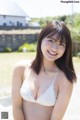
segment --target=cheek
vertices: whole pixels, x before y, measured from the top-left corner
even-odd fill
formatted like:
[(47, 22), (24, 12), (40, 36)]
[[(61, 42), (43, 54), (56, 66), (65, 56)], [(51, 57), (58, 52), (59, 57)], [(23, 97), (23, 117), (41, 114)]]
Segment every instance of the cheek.
[(65, 51), (65, 48), (61, 48), (60, 51), (61, 54), (63, 55)]
[(42, 41), (41, 48), (41, 50), (45, 50), (48, 46), (48, 43), (46, 41)]
[(42, 41), (42, 45), (47, 46), (48, 45), (48, 41), (44, 40)]

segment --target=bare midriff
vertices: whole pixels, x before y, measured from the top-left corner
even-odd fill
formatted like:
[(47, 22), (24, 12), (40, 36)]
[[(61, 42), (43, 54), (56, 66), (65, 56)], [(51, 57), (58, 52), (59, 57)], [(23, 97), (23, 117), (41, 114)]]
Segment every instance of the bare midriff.
[(25, 118), (25, 120), (50, 120), (53, 108), (53, 106), (44, 106), (36, 103), (30, 102), (23, 100), (23, 110)]

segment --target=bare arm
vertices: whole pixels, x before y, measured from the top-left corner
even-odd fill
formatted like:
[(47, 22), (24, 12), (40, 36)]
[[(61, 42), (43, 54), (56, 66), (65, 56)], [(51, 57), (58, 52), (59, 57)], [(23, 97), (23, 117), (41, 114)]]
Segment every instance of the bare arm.
[(55, 105), (53, 110), (52, 115), (50, 120), (62, 120), (63, 117), (65, 113), (69, 103), (72, 92), (73, 86), (73, 84), (68, 81), (68, 80), (64, 78), (64, 80), (62, 80), (62, 82), (59, 87), (59, 94)]
[(24, 116), (22, 108), (22, 99), (20, 95), (20, 88), (23, 81), (23, 76), (25, 67), (24, 66), (21, 62), (20, 64), (16, 65), (16, 66), (13, 73), (12, 82), (12, 100), (13, 114), (14, 120), (24, 120)]

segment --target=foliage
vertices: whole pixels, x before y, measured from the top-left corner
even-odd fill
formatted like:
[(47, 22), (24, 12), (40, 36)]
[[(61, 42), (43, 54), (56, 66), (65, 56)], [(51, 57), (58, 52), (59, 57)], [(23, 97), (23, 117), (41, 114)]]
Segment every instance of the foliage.
[(73, 40), (75, 40), (80, 41), (80, 13), (75, 13), (72, 15), (68, 15), (58, 16), (52, 17), (38, 18), (33, 18), (32, 21), (36, 21), (39, 22), (40, 26), (43, 28), (49, 21), (56, 20), (64, 21), (68, 27), (70, 29)]
[(42, 18), (33, 18), (32, 17), (31, 22), (39, 22), (41, 28), (42, 28), (50, 21), (54, 19), (51, 17), (44, 17), (46, 18), (40, 17)]
[(22, 45), (18, 48), (18, 52), (25, 52), (23, 51), (27, 52), (26, 51), (28, 52), (32, 52), (36, 51), (36, 45), (37, 47), (36, 43), (33, 43), (31, 44), (26, 43)]
[(73, 30), (71, 31), (72, 39), (76, 41), (80, 41), (80, 34), (78, 30)]
[(67, 16), (65, 15), (61, 16), (58, 16), (54, 18), (57, 19), (57, 20), (65, 22), (67, 18)]
[(12, 48), (8, 47), (4, 49), (3, 52), (12, 52)]
[(75, 29), (76, 27), (79, 31), (80, 27), (80, 14), (76, 14), (75, 13), (73, 23)]

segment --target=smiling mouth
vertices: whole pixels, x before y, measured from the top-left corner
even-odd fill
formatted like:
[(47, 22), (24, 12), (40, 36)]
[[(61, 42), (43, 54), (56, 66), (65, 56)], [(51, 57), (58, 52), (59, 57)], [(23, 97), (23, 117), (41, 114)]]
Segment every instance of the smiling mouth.
[(54, 52), (47, 51), (50, 55), (55, 56), (58, 54), (56, 53), (52, 53)]

